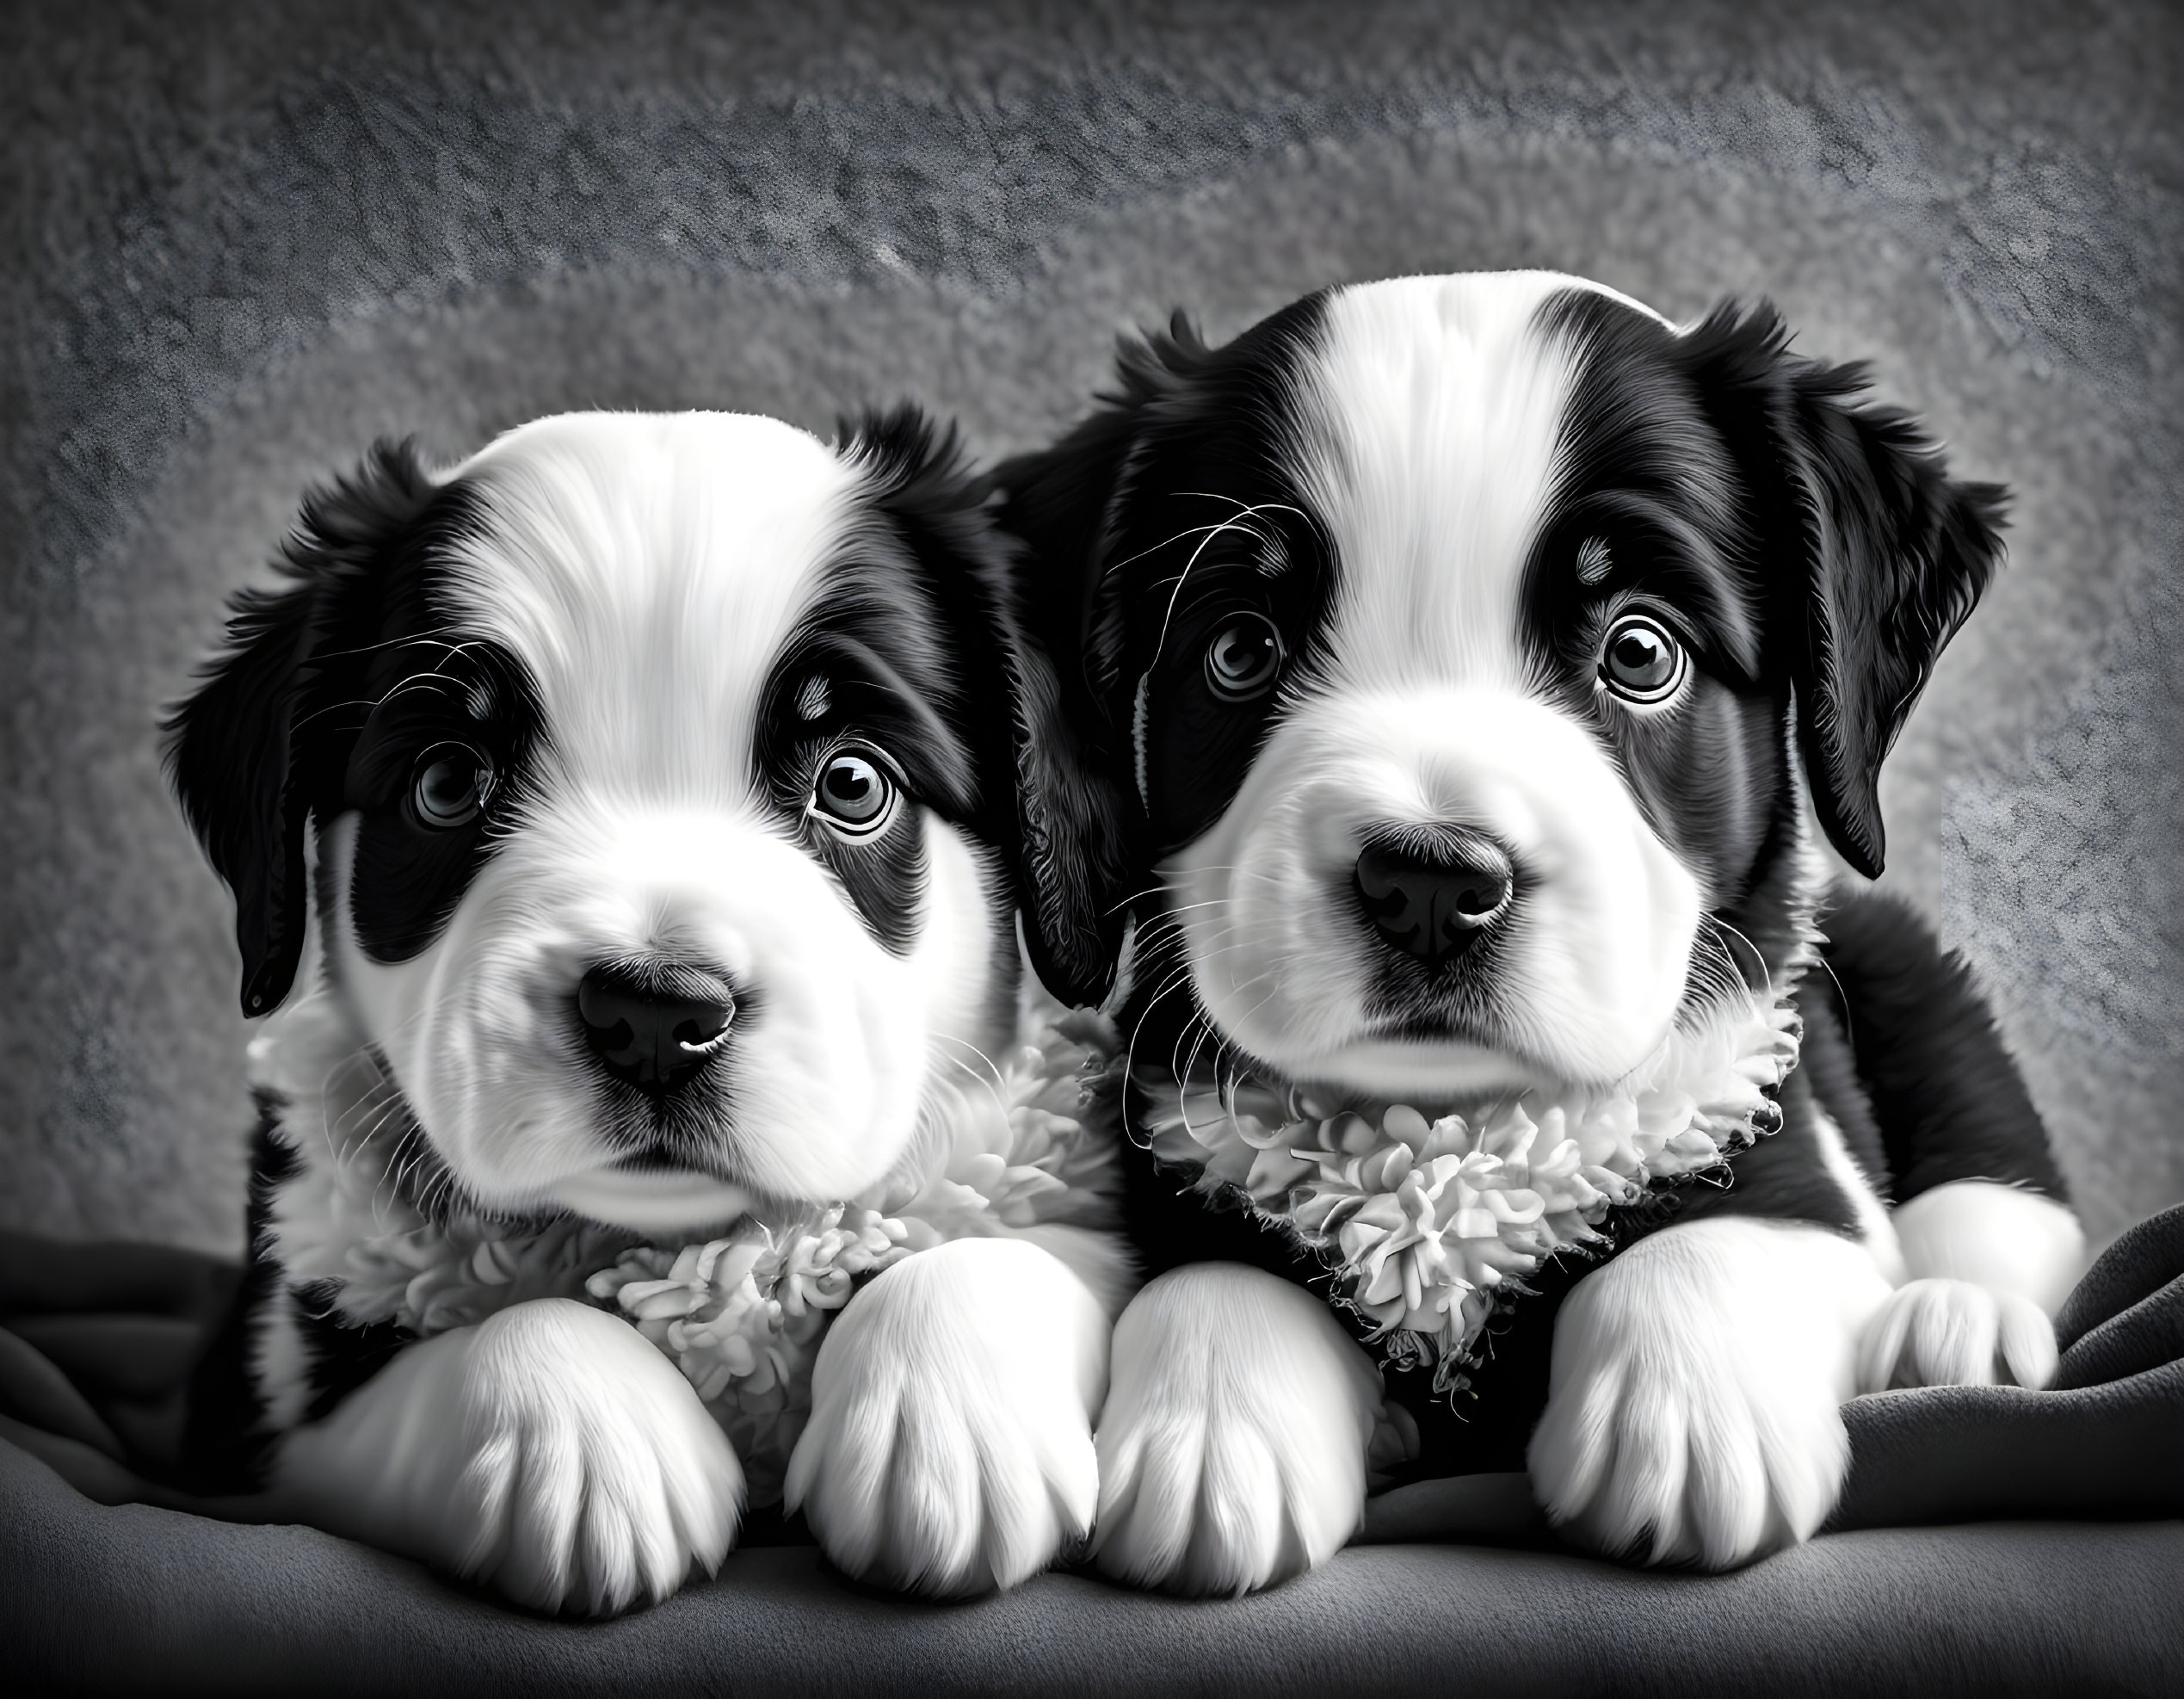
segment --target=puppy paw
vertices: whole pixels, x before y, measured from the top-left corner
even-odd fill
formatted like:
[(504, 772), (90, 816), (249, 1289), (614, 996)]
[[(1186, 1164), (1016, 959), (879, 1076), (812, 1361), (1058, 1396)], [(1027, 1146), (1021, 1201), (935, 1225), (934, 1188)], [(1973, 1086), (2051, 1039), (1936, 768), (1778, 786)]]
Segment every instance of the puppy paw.
[(1862, 1393), (1903, 1387), (2014, 1384), (2035, 1389), (2049, 1383), (2058, 1360), (2052, 1323), (2042, 1308), (2027, 1298), (1955, 1278), (1934, 1277), (1912, 1280), (1891, 1294), (1865, 1329), (1860, 1345), (1858, 1385)]
[(846, 1572), (903, 1591), (958, 1597), (1009, 1587), (1040, 1570), (1089, 1530), (1098, 1490), (1090, 1419), (1106, 1387), (1107, 1318), (1083, 1284), (1049, 1253), (1021, 1240), (980, 1239), (948, 1243), (898, 1263), (857, 1294), (832, 1325), (814, 1366), (811, 1415), (791, 1459), (784, 1488), (787, 1507), (801, 1510), (829, 1557)]
[(1838, 1407), (1852, 1391), (1853, 1346), (1859, 1324), (1881, 1303), (1888, 1288), (1868, 1256), (1854, 1243), (1814, 1227), (1718, 1219), (1664, 1230), (1634, 1246), (1575, 1287), (1557, 1319), (1549, 1401), (1527, 1454), (1535, 1495), (1554, 1523), (1603, 1553), (1724, 1569), (1808, 1537), (1834, 1507), (1848, 1466), (1848, 1440)]
[(1127, 1584), (1194, 1595), (1239, 1594), (1278, 1582), (1320, 1563), (1349, 1540), (1362, 1519), (1369, 1450), (1391, 1458), (1416, 1432), (1385, 1418), (1378, 1370), (1316, 1295), (1286, 1280), (1237, 1264), (1203, 1264), (1175, 1270), (1148, 1284), (1116, 1324), (1112, 1388), (1099, 1426), (1100, 1502), (1094, 1555), (1102, 1572)]
[(743, 1498), (743, 1475), (732, 1448), (680, 1372), (626, 1323), (579, 1304), (554, 1299), (517, 1305), (478, 1325), (410, 1346), (322, 1424), (292, 1435), (282, 1450), (281, 1485), (308, 1503), (319, 1523), (426, 1560), (539, 1611), (608, 1616), (672, 1595), (694, 1564), (712, 1573), (732, 1543)]

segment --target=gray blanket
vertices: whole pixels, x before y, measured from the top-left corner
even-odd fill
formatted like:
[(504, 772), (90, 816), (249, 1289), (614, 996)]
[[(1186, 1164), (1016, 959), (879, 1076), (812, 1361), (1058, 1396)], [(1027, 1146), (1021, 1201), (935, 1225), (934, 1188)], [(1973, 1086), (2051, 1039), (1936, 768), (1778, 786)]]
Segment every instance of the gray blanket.
[[(1489, 0), (1282, 7), (1258, 0), (827, 0), (744, 9), (704, 0), (129, 7), (22, 0), (0, 9), (0, 1225), (238, 1251), (245, 1101), (229, 909), (164, 793), (149, 729), (213, 634), (222, 595), (258, 574), (300, 491), (391, 431), (452, 457), (516, 420), (571, 406), (732, 406), (825, 429), (836, 409), (912, 392), (959, 418), (984, 456), (1027, 447), (1064, 426), (1105, 376), (1113, 333), (1190, 304), (1220, 336), (1323, 282), (1432, 269), (1545, 264), (1595, 275), (1684, 317), (1725, 291), (1773, 294), (1818, 357), (1873, 359), (1885, 393), (1928, 417), (1965, 473), (2015, 486), (2009, 571), (1945, 661), (1888, 771), (1891, 875), (1980, 967), (2096, 1239), (2184, 1195), (2180, 945), (2184, 492), (2178, 327), (2184, 290), (2184, 13), (2170, 0)], [(10, 1430), (65, 1469), (0, 1444), (0, 1676), (124, 1687), (1005, 1690), (1029, 1687), (1530, 1691), (2176, 1690), (2181, 1546), (2174, 1523), (1878, 1527), (1889, 1518), (2148, 1513), (2175, 1498), (2146, 1429), (2175, 1418), (2156, 1315), (2084, 1340), (2082, 1393), (1889, 1396), (1853, 1406), (1857, 1463), (1841, 1533), (1731, 1578), (1663, 1577), (1597, 1565), (1540, 1544), (1522, 1492), (1479, 1479), (1376, 1505), (1374, 1529), (1499, 1542), (1360, 1548), (1299, 1585), (1236, 1605), (1175, 1606), (1059, 1575), (989, 1604), (938, 1610), (867, 1598), (827, 1577), (809, 1548), (748, 1551), (664, 1609), (605, 1628), (537, 1623), (443, 1587), (416, 1568), (305, 1530), (236, 1528), (128, 1500), (173, 1441), (173, 1377), (223, 1279), (219, 1263), (107, 1250), (5, 1312)]]
[(304, 1528), (237, 1526), (189, 1513), (189, 1500), (152, 1480), (170, 1469), (194, 1347), (231, 1289), (233, 1270), (187, 1252), (0, 1237), (0, 1635), (42, 1679), (61, 1685), (499, 1691), (1245, 1691), (1298, 1687), (1339, 1692), (2045, 1691), (2173, 1690), (2184, 1671), (2184, 1205), (2127, 1233), (2089, 1272), (2058, 1319), (2063, 1358), (2054, 1389), (1930, 1388), (1861, 1397), (1846, 1406), (1853, 1473), (1829, 1535), (1733, 1576), (1626, 1570), (1558, 1550), (1516, 1478), (1483, 1475), (1415, 1484), (1373, 1502), (1364, 1541), (1321, 1572), (1254, 1600), (1188, 1604), (1124, 1593), (1082, 1575), (1051, 1574), (1005, 1597), (968, 1606), (928, 1606), (877, 1596), (836, 1577), (807, 1542), (749, 1549), (664, 1606), (610, 1626), (539, 1621), (435, 1579), (416, 1566)]

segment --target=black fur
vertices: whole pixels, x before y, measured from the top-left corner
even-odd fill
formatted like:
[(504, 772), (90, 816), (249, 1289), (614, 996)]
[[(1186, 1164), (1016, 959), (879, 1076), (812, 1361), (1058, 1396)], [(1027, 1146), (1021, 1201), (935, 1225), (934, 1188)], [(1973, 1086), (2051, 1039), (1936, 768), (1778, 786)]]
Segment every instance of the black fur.
[[(908, 405), (842, 423), (842, 452), (873, 473), (872, 524), (831, 570), (817, 612), (779, 660), (764, 695), (758, 756), (785, 819), (841, 881), (878, 939), (900, 955), (913, 945), (925, 872), (922, 837), (908, 809), (886, 830), (849, 842), (811, 819), (806, 806), (824, 761), (845, 744), (872, 753), (914, 800), (966, 828), (980, 843), (1015, 850), (1014, 681), (1001, 635), (1008, 627), (1006, 573), (1000, 550), (980, 510), (984, 491), (968, 472), (954, 429), (937, 430), (916, 408)], [(806, 711), (812, 690), (822, 694), (824, 712)]]
[(267, 1230), (275, 1192), (293, 1171), (293, 1153), (276, 1137), (276, 1106), (261, 1101), (258, 1123), (251, 1143), (244, 1278), (223, 1320), (193, 1371), (182, 1454), (187, 1486), (213, 1494), (244, 1492), (256, 1484), (268, 1441), (251, 1367), (253, 1325), (268, 1303), (287, 1301), (280, 1267), (268, 1250)]
[(1897, 1203), (1951, 1181), (1970, 1178), (2004, 1181), (2066, 1202), (2068, 1192), (2022, 1078), (1963, 958), (1945, 948), (1924, 917), (1899, 898), (1872, 891), (1841, 899), (1826, 916), (1828, 975), (1816, 977), (1811, 995), (1846, 1025), (1850, 1061), (1872, 1107), (1874, 1132)]
[(1771, 584), (1772, 656), (1797, 689), (1798, 737), (1820, 824), (1849, 864), (1870, 878), (1881, 873), (1885, 843), (1878, 798), (1879, 771), (1942, 650), (1976, 604), (2001, 563), (1999, 528), (2008, 495), (1999, 485), (1951, 480), (1940, 452), (1907, 414), (1858, 400), (1871, 381), (1862, 364), (1828, 366), (1788, 353), (1789, 330), (1768, 303), (1747, 311), (1725, 302), (1686, 337), (1691, 371), (1729, 454), (1737, 460), (1761, 547), (1793, 564)]
[[(1823, 829), (1855, 868), (1879, 872), (1879, 768), (1937, 657), (1997, 566), (2000, 489), (1950, 481), (1939, 454), (1903, 415), (1859, 403), (1864, 372), (1793, 356), (1774, 310), (1724, 306), (1681, 335), (1609, 298), (1576, 289), (1549, 298), (1540, 322), (1576, 345), (1580, 371), (1563, 425), (1563, 479), (1524, 571), (1522, 633), (1539, 688), (1604, 744), (1653, 827), (1714, 898), (1700, 932), (1687, 1003), (1732, 982), (1761, 989), (1786, 973), (1800, 944), (1798, 751)], [(998, 469), (1003, 525), (1022, 541), (1018, 605), (1055, 683), (1051, 715), (1033, 720), (1026, 763), (1029, 936), (1035, 965), (1057, 994), (1086, 1001), (1110, 987), (1127, 920), (1138, 928), (1122, 1028), (1155, 1062), (1204, 1031), (1153, 865), (1220, 816), (1281, 707), (1279, 691), (1241, 707), (1196, 700), (1192, 672), (1218, 621), (1240, 606), (1274, 621), (1286, 647), (1285, 678), (1311, 679), (1339, 561), (1284, 467), (1295, 366), (1314, 356), (1327, 299), (1315, 294), (1215, 349), (1178, 316), (1168, 334), (1124, 344), (1118, 390), (1057, 445)], [(1885, 1193), (1972, 1175), (2057, 1187), (2041, 1128), (1974, 992), (1924, 931), (1896, 931), (1897, 955), (1874, 948), (1870, 899), (1840, 905), (1833, 979), (1816, 972), (1800, 992), (1809, 1058), (1780, 1097), (1781, 1127), (1722, 1172), (1611, 1219), (1624, 1243), (1668, 1221), (1727, 1211), (1854, 1229), (1854, 1202), (1824, 1163), (1820, 1115), (1838, 1128), (1853, 1159)], [(1447, 1467), (1459, 1440), (1469, 1467), (1521, 1467), (1522, 1442), (1544, 1399), (1552, 1307), (1583, 1264), (1544, 1271), (1539, 1297), (1498, 1328), (1472, 1378), (1471, 1426), (1450, 1426), (1423, 1373), (1392, 1372), (1390, 1390), (1420, 1417), (1429, 1439), (1421, 1470)], [(1189, 1261), (1233, 1259), (1314, 1282), (1323, 1272), (1237, 1211), (1209, 1211), (1188, 1179), (1132, 1152), (1126, 1221), (1151, 1274)], [(1634, 610), (1669, 629), (1692, 657), (1691, 685), (1674, 716), (1626, 714), (1595, 686), (1604, 632)], [(1462, 969), (1443, 984), (1390, 985), (1391, 1010), (1461, 1022)], [(1194, 556), (1207, 499), (1283, 510)], [(1130, 736), (1140, 677), (1147, 707), (1142, 779)]]
[[(1282, 469), (1274, 442), (1295, 368), (1317, 335), (1320, 297), (1306, 296), (1218, 349), (1209, 349), (1180, 312), (1167, 331), (1122, 343), (1117, 392), (1056, 447), (996, 470), (1003, 526), (1027, 545), (1016, 606), (1034, 645), (1024, 752), (1025, 883), (1034, 923), (1025, 930), (1035, 967), (1054, 993), (1070, 1003), (1097, 1004), (1111, 986), (1129, 910), (1157, 856), (1192, 839), (1231, 798), (1257, 749), (1271, 696), (1230, 705), (1209, 698), (1198, 658), (1214, 625), (1231, 610), (1262, 611), (1286, 630), (1309, 633), (1317, 624), (1330, 584), (1324, 548)], [(1161, 707), (1194, 734), (1147, 753), (1144, 796), (1138, 795), (1132, 738), (1134, 683), (1149, 672)], [(1148, 596), (1174, 602), (1172, 621), (1142, 618), (1140, 603)], [(1293, 646), (1290, 665), (1310, 664), (1307, 642)]]
[[(382, 962), (413, 958), (437, 937), (501, 837), (521, 825), (535, 763), (552, 738), (525, 667), (457, 625), (439, 588), (450, 546), (484, 522), (478, 498), (462, 482), (435, 483), (411, 445), (379, 442), (355, 473), (309, 496), (275, 562), (280, 584), (236, 596), (225, 646), (165, 723), (167, 768), (184, 812), (236, 902), (246, 1014), (269, 1012), (293, 985), (304, 937), (305, 824), (360, 815), (354, 875), (346, 893), (320, 882), (321, 902), (344, 902), (361, 948)], [(863, 514), (812, 620), (790, 643), (766, 687), (756, 756), (787, 829), (830, 869), (877, 937), (899, 952), (914, 942), (926, 869), (915, 808), (929, 807), (1008, 863), (1017, 851), (1015, 665), (1005, 563), (955, 439), (907, 406), (843, 423), (842, 451), (869, 473)], [(240, 1489), (262, 1464), (269, 1437), (250, 1375), (254, 1338), (268, 1306), (288, 1306), (306, 1359), (307, 1420), (327, 1413), (410, 1339), (394, 1324), (357, 1328), (341, 1321), (331, 1290), (288, 1282), (268, 1239), (273, 1199), (295, 1165), (275, 1129), (280, 1105), (265, 1103), (251, 1165), (249, 1272), (234, 1312), (197, 1376), (188, 1449), (195, 1479), (213, 1488)], [(854, 842), (828, 831), (806, 806), (825, 757), (846, 744), (868, 750), (908, 799), (887, 828)], [(449, 826), (419, 814), (416, 780), (436, 751), (475, 751), (493, 777), (476, 817)], [(605, 1077), (596, 1083), (608, 1134), (643, 1152), (672, 1143), (676, 1127), (663, 1103)], [(425, 1133), (398, 1165), (428, 1214), (460, 1201)], [(1014, 988), (1015, 946), (1003, 904), (992, 945), (1007, 963), (996, 997)], [(738, 989), (744, 1020), (762, 1015), (763, 993)]]
[(225, 649), (206, 666), (203, 685), (164, 720), (168, 775), (211, 863), (235, 896), (245, 1014), (262, 1015), (282, 1001), (293, 980), (303, 943), (305, 896), (304, 831), (308, 814), (338, 794), (357, 723), (336, 707), (333, 693), (376, 639), (376, 621), (360, 621), (356, 602), (388, 574), (397, 541), (414, 539), (409, 565), (421, 565), (435, 538), (416, 528), (439, 502), (447, 524), (463, 523), (462, 508), (435, 486), (411, 443), (377, 442), (356, 473), (306, 497), (297, 527), (282, 543), (274, 565), (283, 582), (278, 588), (244, 590), (234, 597)]

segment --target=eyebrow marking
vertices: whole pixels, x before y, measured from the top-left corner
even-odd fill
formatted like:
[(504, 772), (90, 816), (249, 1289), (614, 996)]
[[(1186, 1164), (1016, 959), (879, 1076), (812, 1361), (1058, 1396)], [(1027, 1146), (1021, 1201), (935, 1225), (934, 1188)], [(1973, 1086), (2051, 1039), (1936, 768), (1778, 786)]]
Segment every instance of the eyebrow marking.
[[(1308, 520), (1295, 506), (1278, 501), (1249, 504), (1235, 497), (1209, 491), (1177, 491), (1179, 497), (1229, 502), (1238, 511), (1203, 529), (1204, 534), (1175, 582), (1148, 671), (1158, 665), (1180, 597), (1190, 575), (1208, 547), (1222, 534), (1234, 531), (1249, 536), (1266, 549), (1276, 534), (1258, 522), (1262, 513), (1286, 512)], [(1172, 542), (1192, 534), (1187, 531), (1168, 540)]]
[(796, 708), (799, 717), (807, 721), (815, 721), (824, 717), (831, 707), (831, 695), (828, 681), (824, 676), (814, 674), (805, 679), (797, 692)]
[(1607, 542), (1597, 535), (1587, 539), (1579, 549), (1576, 562), (1576, 571), (1580, 582), (1588, 585), (1595, 585), (1605, 580), (1612, 567), (1612, 561)]

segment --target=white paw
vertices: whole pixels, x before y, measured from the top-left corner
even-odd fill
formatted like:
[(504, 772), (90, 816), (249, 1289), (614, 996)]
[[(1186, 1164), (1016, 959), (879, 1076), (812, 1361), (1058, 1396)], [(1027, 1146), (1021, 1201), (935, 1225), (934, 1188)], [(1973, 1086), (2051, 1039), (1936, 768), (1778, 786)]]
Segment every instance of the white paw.
[(1866, 1326), (1860, 1343), (1858, 1386), (1862, 1393), (1901, 1387), (1984, 1385), (2012, 1382), (2026, 1387), (2041, 1388), (2053, 1377), (2058, 1360), (2052, 1322), (2039, 1305), (2024, 1297), (1954, 1278), (1934, 1277), (1910, 1281), (1891, 1295)]
[(281, 1487), (303, 1498), (320, 1524), (424, 1559), (535, 1609), (605, 1616), (672, 1595), (694, 1564), (712, 1573), (732, 1542), (743, 1503), (743, 1475), (732, 1448), (679, 1371), (626, 1322), (572, 1301), (552, 1300), (519, 1304), (477, 1325), (410, 1346), (322, 1424), (294, 1432), (282, 1448)]
[(1909, 1277), (1946, 1276), (2022, 1297), (2052, 1316), (2084, 1271), (2086, 1258), (2083, 1230), (2069, 1207), (2039, 1194), (1985, 1180), (1960, 1180), (1936, 1186), (1893, 1209), (1891, 1217)]
[(1860, 1324), (1885, 1299), (1887, 1286), (1860, 1245), (1818, 1228), (1724, 1218), (1669, 1228), (1645, 1239), (1577, 1284), (1557, 1317), (1550, 1398), (1527, 1454), (1535, 1495), (1555, 1523), (1602, 1552), (1722, 1569), (1809, 1537), (1835, 1505), (1848, 1464), (1848, 1441), (1838, 1408), (1852, 1391), (1853, 1344)]
[(811, 1415), (789, 1463), (784, 1490), (787, 1509), (800, 1509), (826, 1553), (843, 1572), (899, 1589), (953, 1597), (1010, 1586), (1043, 1568), (1089, 1529), (1098, 1486), (1090, 1419), (1105, 1389), (1108, 1321), (1086, 1286), (1046, 1251), (1019, 1240), (980, 1239), (943, 1245), (897, 1263), (859, 1293), (831, 1325), (813, 1368)]
[(1385, 1421), (1379, 1372), (1315, 1294), (1267, 1273), (1234, 1264), (1202, 1264), (1174, 1270), (1146, 1286), (1115, 1325), (1112, 1386), (1099, 1429), (1100, 1501), (1095, 1554), (1101, 1571), (1128, 1584), (1197, 1595), (1243, 1593), (1288, 1578), (1323, 1561), (1350, 1539), (1362, 1520), (1368, 1449), (1400, 1430)]

